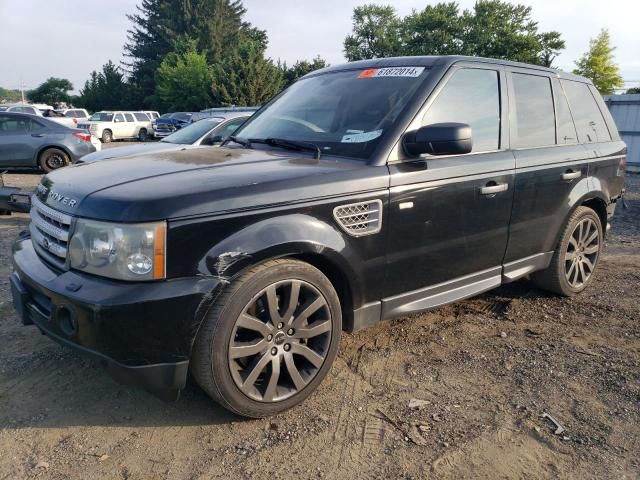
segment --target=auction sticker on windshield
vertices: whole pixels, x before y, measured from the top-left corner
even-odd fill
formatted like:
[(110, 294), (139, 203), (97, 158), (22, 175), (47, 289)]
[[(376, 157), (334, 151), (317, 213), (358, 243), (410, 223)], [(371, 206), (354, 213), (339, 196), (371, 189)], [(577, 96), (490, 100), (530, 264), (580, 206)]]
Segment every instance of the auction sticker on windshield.
[(367, 69), (360, 72), (357, 78), (366, 78), (389, 77), (417, 77), (421, 75), (425, 68), (426, 67), (385, 67), (383, 68), (379, 68)]

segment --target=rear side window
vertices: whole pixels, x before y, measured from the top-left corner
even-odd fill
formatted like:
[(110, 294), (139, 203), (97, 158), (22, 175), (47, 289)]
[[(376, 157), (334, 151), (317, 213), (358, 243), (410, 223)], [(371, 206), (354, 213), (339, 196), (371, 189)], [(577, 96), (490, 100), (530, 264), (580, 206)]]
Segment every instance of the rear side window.
[(149, 121), (149, 117), (145, 114), (140, 112), (141, 113), (134, 113), (136, 120), (141, 121)]
[(134, 118), (132, 114), (126, 113), (125, 112), (125, 117), (127, 122), (134, 122)]
[(124, 118), (122, 114), (119, 113), (115, 115), (115, 117), (114, 121), (117, 122), (124, 122)]
[(576, 144), (578, 141), (575, 127), (566, 97), (557, 79), (553, 83), (554, 89), (554, 96), (556, 109), (557, 127), (557, 142), (559, 145), (568, 144)]
[(493, 70), (464, 68), (455, 72), (438, 95), (422, 119), (423, 126), (432, 124), (450, 122), (466, 123), (472, 127), (473, 143), (473, 152), (493, 151), (499, 149), (500, 109), (498, 72)]
[(583, 143), (610, 141), (611, 137), (604, 119), (592, 94), (587, 84), (568, 80), (561, 80), (561, 83), (567, 96), (578, 134), (579, 141)]
[(550, 79), (546, 77), (526, 74), (512, 73), (515, 103), (515, 130), (512, 145), (517, 148), (524, 148), (546, 146), (556, 144), (554, 107)]

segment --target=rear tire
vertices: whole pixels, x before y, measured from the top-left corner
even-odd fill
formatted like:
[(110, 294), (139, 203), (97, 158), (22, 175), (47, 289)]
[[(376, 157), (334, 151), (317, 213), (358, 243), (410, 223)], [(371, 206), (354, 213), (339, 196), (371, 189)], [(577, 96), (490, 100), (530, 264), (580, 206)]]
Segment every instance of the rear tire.
[(531, 280), (541, 288), (565, 296), (573, 296), (583, 291), (592, 281), (599, 260), (603, 242), (603, 230), (601, 220), (596, 212), (588, 207), (580, 206), (571, 215), (566, 225), (548, 268), (531, 275)]
[(330, 281), (315, 267), (297, 260), (283, 259), (266, 262), (253, 268), (226, 287), (204, 320), (195, 340), (190, 366), (193, 376), (199, 385), (218, 403), (232, 412), (247, 417), (258, 418), (277, 414), (302, 402), (312, 393), (328, 373), (338, 351), (342, 322), (339, 299)]
[(39, 158), (39, 164), (42, 170), (46, 173), (48, 173), (59, 168), (69, 165), (71, 163), (70, 158), (67, 153), (60, 149), (56, 148), (49, 148), (40, 153)]
[(143, 142), (147, 141), (148, 139), (148, 133), (146, 129), (142, 128), (143, 129), (140, 129), (138, 136), (138, 141)]
[(109, 143), (113, 141), (113, 135), (111, 131), (107, 129), (103, 131), (101, 139), (103, 143)]

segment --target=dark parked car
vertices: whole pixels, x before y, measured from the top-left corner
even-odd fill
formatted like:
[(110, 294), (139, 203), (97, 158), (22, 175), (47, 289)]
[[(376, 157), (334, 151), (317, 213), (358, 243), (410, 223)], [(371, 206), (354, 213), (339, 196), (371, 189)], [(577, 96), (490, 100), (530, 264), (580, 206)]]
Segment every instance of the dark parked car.
[(107, 149), (89, 154), (79, 159), (76, 163), (84, 163), (113, 158), (122, 158), (153, 153), (181, 150), (188, 146), (198, 147), (203, 146), (218, 146), (241, 125), (249, 118), (250, 114), (244, 113), (238, 113), (226, 117), (211, 117), (187, 126), (157, 142), (140, 144), (113, 149)]
[(91, 135), (84, 131), (70, 128), (40, 116), (18, 113), (0, 112), (0, 168), (10, 167), (29, 168), (38, 167), (47, 172), (69, 164), (84, 155), (96, 151), (91, 142)]
[(437, 307), (528, 276), (541, 287), (566, 297), (578, 294), (593, 282), (609, 220), (623, 191), (626, 149), (599, 94), (587, 79), (543, 67), (472, 57), (406, 57), (369, 60), (317, 70), (290, 86), (244, 124), (222, 149), (185, 149), (141, 156), (123, 168), (121, 162), (98, 162), (70, 167), (44, 177), (34, 198), (30, 229), (14, 244), (11, 283), (16, 308), (24, 324), (33, 323), (57, 341), (100, 358), (118, 380), (138, 384), (166, 399), (176, 399), (189, 373), (211, 397), (230, 410), (249, 417), (272, 415), (302, 402), (326, 376), (337, 353), (342, 329), (353, 331), (379, 321)]
[(162, 115), (157, 119), (152, 122), (154, 134), (154, 137), (159, 138), (163, 138), (188, 125), (190, 125), (194, 121), (193, 117), (196, 112), (175, 112)]

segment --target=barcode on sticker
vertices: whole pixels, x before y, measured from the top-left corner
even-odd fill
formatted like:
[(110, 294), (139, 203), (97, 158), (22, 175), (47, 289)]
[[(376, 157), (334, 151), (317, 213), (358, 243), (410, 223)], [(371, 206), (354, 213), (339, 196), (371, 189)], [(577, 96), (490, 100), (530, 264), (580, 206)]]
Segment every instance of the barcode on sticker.
[(419, 77), (423, 72), (426, 67), (391, 67), (367, 69), (360, 72), (357, 78), (391, 77)]

